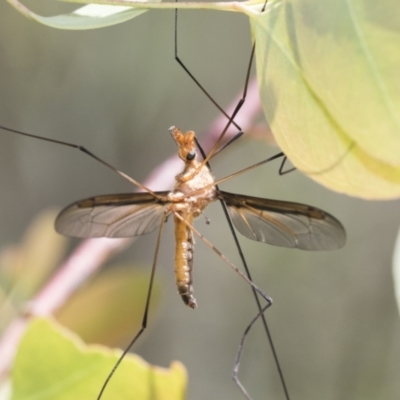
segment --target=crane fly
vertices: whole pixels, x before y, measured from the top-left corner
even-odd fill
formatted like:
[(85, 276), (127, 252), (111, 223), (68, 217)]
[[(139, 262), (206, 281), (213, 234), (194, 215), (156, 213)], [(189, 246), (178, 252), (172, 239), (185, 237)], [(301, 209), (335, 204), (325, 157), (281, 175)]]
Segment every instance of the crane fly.
[(340, 222), (328, 213), (311, 206), (295, 203), (260, 198), (230, 193), (216, 189), (216, 184), (208, 167), (197, 160), (195, 145), (195, 135), (192, 130), (183, 134), (176, 126), (169, 129), (177, 145), (179, 157), (184, 163), (184, 168), (181, 174), (177, 175), (174, 189), (170, 192), (154, 192), (132, 193), (98, 196), (76, 202), (67, 207), (58, 215), (55, 225), (58, 232), (64, 235), (81, 238), (94, 238), (99, 237), (120, 238), (144, 235), (157, 229), (171, 214), (174, 218), (175, 232), (175, 275), (178, 292), (185, 304), (192, 308), (196, 308), (197, 304), (193, 295), (192, 278), (194, 245), (193, 222), (212, 201), (223, 200), (226, 204), (234, 225), (241, 234), (252, 240), (279, 246), (309, 250), (333, 250), (342, 247), (345, 242), (345, 231)]

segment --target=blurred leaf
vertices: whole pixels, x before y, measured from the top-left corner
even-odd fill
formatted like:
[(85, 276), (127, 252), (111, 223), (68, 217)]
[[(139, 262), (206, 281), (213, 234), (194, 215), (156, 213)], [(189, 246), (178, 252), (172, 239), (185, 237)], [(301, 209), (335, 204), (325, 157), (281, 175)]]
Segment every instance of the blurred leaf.
[[(141, 326), (150, 277), (150, 268), (142, 270), (128, 266), (113, 266), (100, 274), (72, 296), (64, 306), (55, 313), (57, 320), (76, 333), (86, 342), (94, 342), (109, 345), (126, 346)], [(157, 305), (161, 287), (155, 282), (153, 288), (151, 303), (151, 311)]]
[(54, 222), (57, 215), (56, 211), (46, 211), (39, 214), (29, 226), (24, 236), (20, 245), (14, 261), (14, 267), (18, 273), (16, 278), (18, 286), (23, 288), (25, 296), (30, 297), (36, 292), (46, 279), (59, 263), (64, 255), (67, 239), (54, 231)]
[(54, 221), (57, 214), (55, 211), (45, 211), (37, 216), (27, 229), (21, 242), (18, 246), (13, 246), (2, 250), (0, 254), (0, 268), (3, 274), (8, 276), (10, 285), (18, 284), (18, 290), (25, 298), (29, 298), (43, 283), (64, 255), (67, 239), (54, 231)]
[(327, 2), (316, 0), (298, 0), (272, 1), (267, 4), (267, 12), (250, 14), (251, 24), (256, 43), (256, 64), (264, 111), (279, 145), (296, 167), (317, 181), (337, 191), (364, 198), (385, 199), (398, 197), (400, 193), (400, 54), (400, 8), (397, 0), (383, 0), (378, 2), (370, 0), (339, 0)]
[[(29, 9), (17, 0), (6, 0), (23, 15), (45, 25), (55, 28), (61, 29), (80, 30), (95, 29), (109, 26), (125, 22), (149, 10), (146, 9), (133, 9), (130, 7), (122, 6), (102, 5), (90, 4), (77, 9), (71, 13), (48, 17), (40, 16)], [(136, 0), (145, 2), (148, 0)], [(155, 2), (162, 0), (151, 0)]]
[[(105, 379), (121, 353), (120, 351), (111, 351), (100, 346), (87, 346), (75, 336), (53, 322), (43, 319), (37, 319), (30, 323), (27, 331), (21, 341), (15, 361), (12, 373), (13, 393), (12, 400), (30, 399), (41, 400), (49, 399), (53, 400), (90, 399), (96, 398)], [(167, 400), (172, 399), (177, 400), (185, 398), (186, 378), (186, 371), (180, 362), (173, 362), (169, 369), (152, 366), (136, 355), (128, 354), (111, 380), (102, 398), (103, 399)]]
[(0, 271), (1, 275), (0, 282), (1, 287), (0, 292), (1, 315), (0, 318), (0, 328), (3, 328), (16, 313), (20, 311), (26, 301), (30, 299), (46, 280), (50, 275), (58, 264), (63, 256), (67, 241), (66, 238), (56, 233), (54, 229), (54, 221), (57, 213), (53, 211), (47, 211), (38, 215), (30, 225), (27, 230), (20, 244), (0, 250)]

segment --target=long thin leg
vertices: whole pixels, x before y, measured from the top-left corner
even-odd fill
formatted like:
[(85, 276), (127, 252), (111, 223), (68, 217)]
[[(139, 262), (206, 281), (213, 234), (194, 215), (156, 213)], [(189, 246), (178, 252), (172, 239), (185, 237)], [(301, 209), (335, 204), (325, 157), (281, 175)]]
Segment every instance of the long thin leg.
[(32, 134), (13, 129), (0, 125), (0, 129), (32, 138), (41, 140), (62, 145), (69, 147), (74, 148), (88, 155), (108, 168), (115, 172), (128, 181), (138, 187), (148, 192), (156, 198), (161, 200), (160, 196), (155, 193), (144, 185), (140, 183), (128, 175), (114, 167), (110, 164), (87, 149), (83, 146), (68, 142), (53, 139)]
[(222, 253), (192, 225), (183, 219), (178, 213), (174, 213), (177, 217), (185, 223), (197, 236), (221, 258), (226, 264), (244, 280), (247, 284), (251, 286), (254, 291), (264, 299), (267, 303), (264, 307), (260, 305), (260, 309), (256, 316), (251, 321), (246, 328), (241, 338), (235, 362), (233, 370), (233, 379), (247, 399), (252, 400), (250, 396), (238, 377), (241, 355), (245, 340), (248, 333), (255, 322), (264, 315), (265, 311), (272, 305), (273, 301), (271, 298), (256, 285), (242, 272)]
[[(175, 59), (182, 68), (189, 76), (192, 80), (206, 96), (227, 119), (229, 119), (229, 116), (219, 104), (215, 100), (208, 92), (204, 87), (191, 72), (186, 66), (183, 62), (178, 55), (178, 9), (175, 9), (175, 20), (174, 43), (174, 53)], [(234, 121), (231, 123), (239, 130), (239, 134), (243, 134), (241, 127)], [(179, 0), (174, 0), (177, 2)]]
[[(230, 116), (225, 111), (209, 93), (186, 66), (178, 55), (178, 11), (176, 8), (175, 13), (175, 31), (174, 33), (175, 49), (174, 53), (175, 59), (182, 68), (205, 95), (228, 120), (228, 126), (223, 131), (211, 151), (208, 159), (215, 155), (241, 137), (244, 133), (241, 127)], [(245, 82), (242, 97), (239, 101), (236, 107), (238, 110), (233, 114), (236, 115), (245, 101), (246, 97), (251, 68), (254, 56), (254, 46), (253, 46), (249, 60), (248, 66), (246, 72)], [(238, 129), (238, 133), (222, 146), (218, 148), (221, 144), (225, 134), (230, 125), (234, 125)]]
[[(247, 92), (251, 68), (254, 57), (255, 47), (255, 42), (253, 45), (247, 69), (244, 87), (242, 97), (239, 101), (231, 118), (208, 92), (204, 87), (186, 66), (178, 55), (178, 9), (175, 9), (175, 19), (174, 42), (174, 53), (175, 59), (182, 68), (205, 95), (228, 120), (228, 124), (221, 134), (218, 140), (214, 145), (207, 158), (204, 155), (204, 165), (211, 158), (223, 150), (241, 137), (244, 133), (240, 126), (233, 119), (236, 115), (246, 100)], [(239, 131), (235, 136), (218, 148), (222, 141), (224, 135), (231, 124), (235, 126)], [(286, 155), (279, 170), (279, 174), (282, 175), (294, 171), (295, 167), (287, 171), (283, 171), (283, 166), (286, 160)], [(264, 11), (268, 0), (265, 0), (262, 11)]]
[[(256, 302), (259, 313), (252, 321), (246, 330), (245, 330), (240, 343), (233, 372), (233, 379), (244, 393), (245, 389), (237, 378), (239, 369), (239, 364), (243, 346), (244, 339), (254, 322), (261, 316), (262, 321), (268, 340), (279, 376), (286, 399), (290, 400), (287, 387), (277, 353), (273, 341), (272, 336), (263, 311), (257, 291), (252, 287), (253, 294)], [(248, 266), (243, 252), (231, 219), (224, 201), (220, 200), (221, 205), (230, 230), (247, 276), (250, 281), (253, 281), (251, 275), (250, 270)], [(201, 146), (198, 142), (196, 137), (196, 143), (204, 159), (205, 157), (205, 153)], [(211, 167), (208, 162), (207, 165), (211, 171)], [(214, 186), (219, 190), (218, 184)], [(283, 153), (281, 153), (275, 156), (279, 156)], [(282, 163), (280, 170), (283, 166)]]
[[(282, 370), (269, 327), (267, 323), (263, 308), (262, 308), (258, 294), (253, 286), (252, 289), (259, 312), (254, 318), (244, 332), (240, 343), (233, 371), (233, 379), (242, 390), (243, 391), (242, 385), (237, 378), (239, 370), (239, 365), (244, 341), (245, 337), (252, 326), (259, 317), (261, 317), (265, 332), (266, 332), (275, 363), (286, 399), (290, 400), (287, 387)], [(240, 257), (245, 270), (246, 274), (250, 281), (252, 281), (252, 277), (240, 245), (238, 238), (227, 209), (225, 202), (221, 200), (221, 204), (230, 229)]]
[[(284, 377), (283, 373), (272, 338), (264, 313), (269, 306), (272, 305), (272, 301), (266, 307), (262, 308), (258, 295), (260, 295), (265, 298), (261, 292), (257, 290), (255, 286), (251, 285), (259, 312), (250, 323), (245, 330), (242, 336), (238, 350), (232, 375), (233, 379), (247, 399), (251, 400), (251, 398), (243, 385), (238, 378), (239, 368), (242, 351), (245, 339), (253, 324), (261, 317), (263, 322), (264, 329), (266, 333), (278, 372), (286, 400), (290, 400), (288, 389)], [(248, 278), (248, 282), (252, 282), (251, 275), (240, 246), (229, 215), (225, 203), (221, 200), (222, 206), (240, 256)], [(228, 180), (252, 169), (283, 156), (283, 161), (278, 172), (282, 171), (286, 157), (283, 153), (279, 153), (271, 157), (256, 164), (213, 183), (218, 190), (218, 183)], [(244, 102), (248, 83), (249, 76), (248, 74), (242, 103), (239, 102), (226, 127), (220, 137), (219, 141), (227, 130), (231, 121), (240, 109)], [(210, 155), (217, 146), (215, 144), (208, 157), (205, 157), (203, 163), (208, 163), (208, 159), (210, 159)], [(252, 49), (251, 61), (254, 54), (255, 46), (255, 42)], [(250, 62), (248, 73), (249, 74), (251, 64)], [(214, 247), (213, 250), (219, 253)], [(295, 170), (294, 168), (287, 172)], [(226, 147), (225, 145), (220, 150)], [(236, 140), (237, 136), (233, 139)]]
[(191, 196), (195, 195), (207, 189), (218, 185), (221, 183), (231, 179), (258, 167), (274, 160), (281, 157), (284, 157), (284, 153), (279, 153), (259, 162), (243, 169), (238, 171), (237, 172), (220, 179), (199, 189), (193, 191), (181, 197), (180, 199), (184, 199)]
[(284, 166), (287, 160), (287, 158), (285, 155), (282, 161), (281, 165), (279, 169), (279, 175), (281, 176), (287, 174), (296, 170), (296, 168), (294, 167), (289, 169), (285, 171), (283, 171)]
[(165, 220), (165, 216), (164, 214), (160, 222), (160, 227), (158, 233), (157, 240), (153, 262), (150, 279), (146, 302), (141, 328), (123, 352), (120, 357), (115, 364), (104, 382), (97, 398), (97, 400), (101, 400), (101, 398), (110, 380), (125, 357), (126, 355), (147, 327), (148, 314), (150, 303), (156, 268), (157, 262), (161, 239), (163, 229)]
[(254, 42), (251, 52), (250, 58), (246, 75), (245, 83), (242, 96), (235, 108), (226, 125), (216, 142), (206, 157), (202, 162), (199, 168), (206, 164), (215, 154), (221, 145), (224, 137), (227, 131), (233, 122), (237, 114), (240, 110), (246, 100), (251, 68), (254, 57), (255, 48), (255, 44)]

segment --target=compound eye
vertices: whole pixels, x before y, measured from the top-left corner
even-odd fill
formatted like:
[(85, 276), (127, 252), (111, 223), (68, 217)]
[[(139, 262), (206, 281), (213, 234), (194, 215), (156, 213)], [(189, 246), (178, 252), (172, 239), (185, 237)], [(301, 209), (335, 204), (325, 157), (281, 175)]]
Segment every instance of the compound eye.
[(186, 159), (187, 161), (191, 161), (196, 157), (196, 153), (195, 151), (191, 151), (187, 154)]

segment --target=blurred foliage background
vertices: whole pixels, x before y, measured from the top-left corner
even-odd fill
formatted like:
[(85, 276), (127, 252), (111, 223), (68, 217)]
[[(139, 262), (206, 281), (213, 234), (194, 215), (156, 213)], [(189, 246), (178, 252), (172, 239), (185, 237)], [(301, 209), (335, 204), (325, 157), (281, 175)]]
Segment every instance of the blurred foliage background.
[[(224, 184), (223, 189), (240, 193), (307, 203), (324, 209), (341, 220), (348, 232), (348, 245), (338, 252), (312, 253), (277, 248), (241, 239), (255, 282), (276, 300), (267, 315), (292, 399), (398, 400), (400, 360), (399, 319), (394, 300), (391, 273), (392, 252), (400, 217), (399, 202), (368, 202), (332, 193), (296, 172), (280, 178), (277, 173), (278, 164), (271, 164)], [(172, 125), (201, 132), (219, 114), (174, 60), (173, 11), (149, 12), (130, 22), (106, 29), (84, 32), (56, 31), (25, 19), (3, 1), (0, 5), (0, 124), (32, 133), (81, 144), (140, 181), (156, 166), (176, 150), (167, 130)], [(195, 293), (200, 307), (195, 312), (185, 307), (176, 293), (173, 274), (173, 238), (171, 222), (163, 239), (157, 276), (162, 285), (159, 311), (150, 315), (148, 331), (133, 350), (152, 363), (167, 367), (173, 359), (181, 360), (189, 370), (188, 398), (192, 400), (208, 398), (242, 399), (241, 394), (230, 378), (238, 343), (245, 327), (257, 311), (250, 290), (222, 261), (198, 240), (195, 255)], [(47, 207), (62, 207), (76, 200), (98, 194), (132, 191), (128, 183), (78, 151), (0, 132), (0, 247), (17, 242), (34, 216)], [(249, 28), (245, 17), (228, 13), (196, 12), (181, 12), (180, 33), (180, 56), (195, 75), (222, 105), (228, 105), (241, 88), (250, 51)], [(249, 336), (241, 367), (241, 377), (254, 399), (283, 398), (275, 367), (261, 327), (256, 325)], [(263, 141), (244, 138), (215, 159), (213, 169), (218, 178), (277, 152)], [(200, 218), (197, 227), (235, 263), (240, 263), (219, 204), (214, 204), (206, 212), (210, 225)], [(150, 267), (155, 246), (155, 233), (141, 238), (115, 260), (130, 267)], [(35, 3), (35, 10), (51, 15), (53, 5)], [(71, 248), (79, 242), (71, 240)]]

